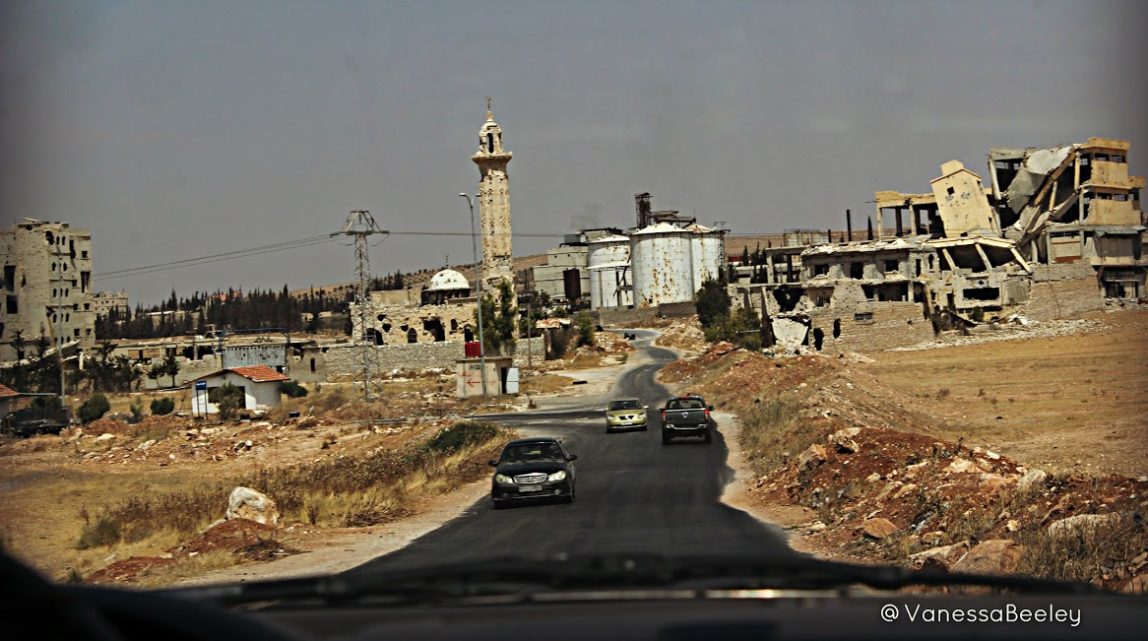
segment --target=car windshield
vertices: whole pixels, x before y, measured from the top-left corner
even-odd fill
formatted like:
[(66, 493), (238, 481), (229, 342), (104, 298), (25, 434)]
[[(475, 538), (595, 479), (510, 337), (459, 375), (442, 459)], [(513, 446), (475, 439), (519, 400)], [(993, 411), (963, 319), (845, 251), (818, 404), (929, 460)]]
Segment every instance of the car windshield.
[(561, 449), (557, 443), (533, 443), (512, 445), (507, 447), (500, 458), (500, 462), (510, 464), (527, 463), (543, 461), (559, 461), (564, 459)]
[[(1148, 181), (1148, 0), (589, 1), (9, 0), (0, 3), (0, 550), (62, 585), (150, 589), (322, 576), (332, 579), (513, 561), (526, 565), (585, 555), (589, 576), (613, 554), (657, 557), (655, 576), (696, 578), (699, 600), (773, 587), (765, 580), (701, 585), (718, 574), (813, 559), (948, 576), (970, 574), (1075, 582), (1114, 592), (1148, 593)], [(737, 558), (680, 572), (674, 562)]]
[(704, 409), (704, 404), (702, 400), (694, 398), (686, 398), (684, 399), (672, 399), (667, 402), (666, 409)]

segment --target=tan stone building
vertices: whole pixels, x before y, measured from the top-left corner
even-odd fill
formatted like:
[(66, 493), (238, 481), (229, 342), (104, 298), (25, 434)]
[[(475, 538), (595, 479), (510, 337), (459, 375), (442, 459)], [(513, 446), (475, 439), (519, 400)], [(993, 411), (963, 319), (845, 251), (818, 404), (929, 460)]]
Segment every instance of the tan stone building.
[(126, 314), (130, 311), (128, 295), (123, 290), (116, 292), (95, 292), (92, 296), (92, 307), (95, 312), (97, 317), (105, 317), (114, 310), (122, 314)]
[(81, 349), (90, 350), (95, 344), (94, 326), (96, 315), (92, 300), (91, 283), (92, 270), (91, 235), (88, 230), (73, 228), (67, 223), (50, 223), (26, 218), (9, 229), (0, 231), (0, 262), (3, 268), (2, 285), (4, 299), (0, 307), (0, 360), (9, 361), (24, 357), (41, 336), (60, 344), (77, 344)]
[(487, 119), (479, 133), (480, 149), (471, 157), (481, 171), (478, 195), (480, 214), (480, 230), (483, 254), (482, 261), (483, 290), (493, 291), (498, 279), (506, 280), (513, 288), (514, 278), (512, 262), (512, 245), (510, 195), (507, 168), (513, 154), (503, 149), (502, 130), (493, 117), (488, 97)]

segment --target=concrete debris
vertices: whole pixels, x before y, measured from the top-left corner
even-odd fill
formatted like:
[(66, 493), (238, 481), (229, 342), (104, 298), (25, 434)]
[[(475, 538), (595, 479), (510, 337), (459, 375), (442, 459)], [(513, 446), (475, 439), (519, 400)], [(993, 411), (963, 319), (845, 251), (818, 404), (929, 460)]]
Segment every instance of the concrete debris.
[(812, 444), (798, 456), (798, 465), (804, 468), (810, 467), (821, 463), (825, 461), (828, 455), (826, 449), (822, 446), (818, 444)]
[(855, 453), (860, 450), (860, 446), (854, 438), (862, 431), (858, 428), (848, 428), (832, 433), (828, 438), (829, 443), (836, 446), (838, 451), (844, 453)]
[(921, 569), (939, 569), (947, 572), (953, 565), (961, 560), (969, 552), (970, 544), (967, 540), (949, 545), (935, 547), (917, 553), (911, 554), (909, 558), (914, 568)]
[(890, 521), (881, 517), (877, 517), (866, 520), (862, 526), (862, 534), (869, 538), (877, 540), (885, 539), (898, 531), (898, 527)]
[(1023, 493), (1027, 493), (1035, 489), (1039, 489), (1043, 487), (1047, 479), (1047, 473), (1039, 469), (1032, 469), (1025, 472), (1019, 479), (1017, 483), (1018, 490)]
[(980, 543), (968, 551), (964, 557), (954, 563), (951, 569), (956, 572), (979, 574), (1008, 574), (1013, 572), (1017, 569), (1025, 547), (1007, 539), (992, 539)]
[(230, 494), (226, 514), (226, 519), (244, 519), (265, 525), (277, 525), (280, 517), (276, 503), (268, 496), (256, 490), (238, 485)]
[(959, 474), (964, 473), (979, 472), (980, 468), (972, 461), (961, 457), (955, 457), (946, 469), (946, 473), (951, 474)]
[(1118, 514), (1082, 514), (1061, 519), (1050, 523), (1047, 528), (1048, 535), (1055, 539), (1071, 537), (1079, 537), (1086, 538), (1095, 535), (1099, 530), (1116, 524), (1122, 517)]

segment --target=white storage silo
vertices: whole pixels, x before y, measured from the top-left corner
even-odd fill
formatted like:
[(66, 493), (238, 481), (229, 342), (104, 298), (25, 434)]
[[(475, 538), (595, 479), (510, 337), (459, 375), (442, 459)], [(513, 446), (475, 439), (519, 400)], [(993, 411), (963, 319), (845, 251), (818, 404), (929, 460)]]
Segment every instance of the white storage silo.
[(691, 301), (695, 296), (692, 251), (693, 232), (664, 222), (652, 225), (634, 232), (631, 237), (631, 269), (635, 307), (647, 307), (667, 303)]
[(633, 303), (633, 293), (629, 281), (630, 255), (630, 239), (624, 236), (614, 235), (596, 239), (588, 243), (588, 268), (590, 276), (590, 288), (591, 304), (593, 308), (627, 307)]
[(710, 228), (694, 223), (685, 228), (693, 233), (691, 252), (692, 276), (693, 280), (692, 285), (694, 293), (700, 289), (705, 280), (717, 280), (721, 269), (725, 263), (723, 231)]

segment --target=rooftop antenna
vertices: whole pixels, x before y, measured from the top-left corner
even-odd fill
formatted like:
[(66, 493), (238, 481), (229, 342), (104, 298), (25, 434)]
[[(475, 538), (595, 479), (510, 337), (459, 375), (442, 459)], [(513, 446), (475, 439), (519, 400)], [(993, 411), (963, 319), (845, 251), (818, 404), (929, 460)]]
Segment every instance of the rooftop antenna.
[(370, 312), (369, 290), (370, 286), (369, 239), (371, 235), (381, 235), (385, 237), (389, 232), (380, 229), (368, 210), (352, 210), (342, 230), (330, 235), (333, 237), (342, 235), (352, 237), (356, 264), (356, 276), (358, 284), (355, 294), (355, 300), (358, 306), (358, 335), (352, 338), (360, 341), (361, 373), (363, 384), (364, 400), (371, 401), (377, 392), (381, 392), (381, 384), (373, 379), (373, 375), (380, 367), (374, 336), (368, 327)]

